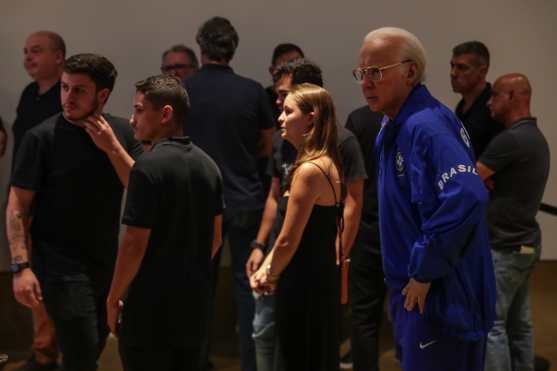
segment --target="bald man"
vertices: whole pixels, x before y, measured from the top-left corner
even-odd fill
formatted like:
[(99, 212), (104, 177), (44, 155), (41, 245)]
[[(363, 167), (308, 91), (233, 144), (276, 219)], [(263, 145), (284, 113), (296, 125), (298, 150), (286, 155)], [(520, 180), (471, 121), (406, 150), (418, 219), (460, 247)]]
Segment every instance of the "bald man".
[(479, 175), (487, 183), (491, 190), (491, 200), (488, 210), (488, 221), (492, 254), (495, 268), (497, 297), (495, 325), (488, 335), (486, 371), (534, 370), (533, 331), (530, 316), (528, 287), (530, 275), (540, 254), (541, 244), (541, 232), (535, 217), (540, 205), (548, 177), (550, 161), (548, 144), (530, 111), (531, 87), (527, 77), (521, 74), (514, 73), (502, 76), (495, 81), (491, 97), (487, 104), (492, 117), (505, 125), (506, 129), (494, 138), (480, 158), (477, 164)]
[[(62, 74), (66, 50), (65, 42), (60, 35), (51, 31), (37, 31), (27, 37), (23, 51), (24, 55), (24, 68), (33, 81), (26, 86), (21, 95), (17, 108), (17, 115), (12, 127), (14, 141), (12, 161), (12, 167), (18, 150), (24, 136), (27, 132), (48, 118), (62, 111), (60, 79)], [(34, 330), (33, 349), (32, 356), (24, 366), (22, 370), (29, 371), (47, 371), (57, 369), (58, 350), (53, 325), (42, 303), (32, 309)]]
[(494, 274), (490, 255), (485, 217), (488, 195), (476, 171), (470, 140), (462, 124), (451, 110), (433, 97), (423, 83), (426, 63), (425, 51), (420, 41), (408, 31), (397, 28), (383, 28), (371, 32), (365, 37), (360, 53), (359, 67), (354, 70), (354, 76), (361, 84), (364, 95), (371, 110), (383, 112), (387, 116), (377, 140), (379, 219), (385, 281), (390, 291), (390, 309), (396, 341), (401, 357), (403, 371), (444, 371), (448, 370), (483, 371), (485, 346), (485, 338), (493, 322), (495, 306)]

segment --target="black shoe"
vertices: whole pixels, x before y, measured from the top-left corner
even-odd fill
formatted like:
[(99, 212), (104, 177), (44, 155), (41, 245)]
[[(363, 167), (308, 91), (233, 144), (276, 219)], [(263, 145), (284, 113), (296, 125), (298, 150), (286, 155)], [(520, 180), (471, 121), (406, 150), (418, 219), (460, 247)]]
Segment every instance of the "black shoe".
[(58, 365), (57, 363), (43, 364), (37, 363), (34, 357), (32, 356), (31, 356), (24, 365), (20, 368), (15, 371), (57, 371), (59, 370)]
[(341, 358), (340, 363), (340, 369), (345, 370), (352, 369), (353, 367), (353, 362), (352, 355), (351, 351), (349, 351)]

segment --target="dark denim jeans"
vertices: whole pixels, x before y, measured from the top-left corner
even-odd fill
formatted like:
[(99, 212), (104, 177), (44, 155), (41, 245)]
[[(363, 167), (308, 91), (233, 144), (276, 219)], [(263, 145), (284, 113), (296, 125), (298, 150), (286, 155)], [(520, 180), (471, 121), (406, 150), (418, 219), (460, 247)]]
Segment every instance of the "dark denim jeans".
[(488, 334), (487, 343), (486, 370), (493, 371), (534, 371), (533, 330), (530, 312), (529, 297), (529, 278), (540, 255), (540, 247), (535, 250), (525, 254), (518, 251), (492, 250), (492, 254), (496, 279), (496, 318), (494, 326)]
[(239, 336), (241, 371), (256, 371), (254, 342), (252, 337), (253, 331), (254, 307), (255, 304), (253, 295), (245, 269), (245, 265), (251, 253), (250, 243), (256, 236), (261, 221), (262, 213), (261, 209), (248, 211), (230, 210), (225, 209), (223, 216), (223, 236), (228, 242), (231, 253), (234, 282), (234, 291), (237, 310), (237, 319), (239, 327)]
[(99, 290), (94, 288), (92, 282), (83, 275), (72, 282), (70, 277), (65, 277), (66, 281), (56, 280), (41, 280), (44, 303), (48, 313), (54, 324), (58, 343), (63, 356), (63, 371), (95, 371), (97, 367), (97, 361), (105, 345), (107, 336), (109, 331), (106, 318), (106, 290)]
[(255, 303), (255, 314), (253, 324), (254, 331), (253, 336), (255, 346), (257, 371), (280, 371), (279, 364), (278, 344), (275, 327), (275, 295), (257, 295)]

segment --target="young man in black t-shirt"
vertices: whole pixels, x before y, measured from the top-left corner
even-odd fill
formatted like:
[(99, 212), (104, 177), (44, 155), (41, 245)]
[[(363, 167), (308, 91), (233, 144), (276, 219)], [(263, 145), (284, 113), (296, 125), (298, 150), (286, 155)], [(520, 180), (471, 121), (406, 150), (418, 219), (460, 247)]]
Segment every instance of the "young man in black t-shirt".
[[(131, 172), (123, 221), (127, 228), (120, 247), (115, 272), (107, 302), (108, 323), (113, 333), (118, 331), (122, 360), (126, 371), (153, 370), (201, 370), (202, 357), (208, 326), (210, 294), (211, 290), (210, 267), (211, 259), (220, 247), (223, 204), (222, 181), (218, 167), (212, 159), (183, 135), (183, 124), (189, 108), (188, 96), (176, 77), (160, 75), (136, 83), (137, 91), (134, 100), (134, 112), (130, 121), (135, 130), (135, 138), (141, 141), (149, 140), (155, 145), (136, 162)], [(119, 313), (123, 302), (122, 325), (117, 329)]]
[[(112, 63), (105, 58), (94, 54), (78, 54), (67, 59), (61, 79), (61, 96), (63, 112), (50, 118), (25, 134), (15, 160), (7, 209), (7, 230), (12, 260), (13, 283), (15, 298), (22, 304), (33, 308), (43, 302), (54, 324), (60, 348), (63, 354), (63, 368), (67, 371), (96, 369), (98, 357), (104, 346), (107, 334), (105, 303), (115, 258), (118, 238), (120, 206), (123, 192), (134, 157), (139, 155), (141, 148), (126, 120), (101, 113), (113, 88), (117, 72)], [(106, 132), (110, 132), (114, 142), (104, 141)], [(30, 266), (30, 240), (32, 240), (32, 266)]]

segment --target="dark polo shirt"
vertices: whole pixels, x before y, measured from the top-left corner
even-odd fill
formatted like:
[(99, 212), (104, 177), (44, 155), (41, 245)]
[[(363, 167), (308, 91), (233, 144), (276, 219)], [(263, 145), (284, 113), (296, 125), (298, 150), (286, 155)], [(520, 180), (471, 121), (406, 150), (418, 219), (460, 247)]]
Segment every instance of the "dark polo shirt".
[(536, 215), (540, 205), (548, 177), (550, 161), (550, 156), (548, 144), (543, 134), (538, 127), (535, 118), (525, 118), (520, 120), (494, 138), (485, 151), (479, 161), (495, 172), (493, 176), (495, 187), (491, 194), (491, 199), (488, 209), (488, 222), (490, 234), (490, 243), (493, 248), (505, 248), (518, 247), (522, 245), (539, 246), (541, 242), (541, 235), (540, 228), (536, 220)]
[(468, 133), (472, 143), (476, 160), (479, 159), (491, 140), (504, 129), (504, 126), (491, 118), (490, 112), (487, 106), (487, 103), (491, 96), (491, 85), (488, 83), (483, 91), (476, 99), (468, 111), (463, 112), (464, 101), (462, 99), (458, 104), (455, 111), (457, 116), (462, 122)]
[(274, 123), (267, 95), (260, 84), (250, 79), (239, 76), (228, 65), (206, 64), (193, 76), (185, 80), (184, 85), (189, 95), (191, 103), (191, 110), (184, 128), (185, 134), (217, 163), (223, 176), (223, 190), (226, 207), (231, 210), (254, 210), (263, 208), (265, 196), (257, 165), (257, 149), (260, 131), (272, 128)]
[(12, 128), (14, 136), (14, 141), (12, 161), (14, 161), (23, 137), (26, 132), (48, 118), (62, 111), (60, 94), (61, 90), (60, 86), (60, 82), (58, 82), (43, 94), (39, 94), (39, 87), (36, 82), (32, 82), (24, 89), (17, 107), (17, 116)]

